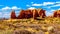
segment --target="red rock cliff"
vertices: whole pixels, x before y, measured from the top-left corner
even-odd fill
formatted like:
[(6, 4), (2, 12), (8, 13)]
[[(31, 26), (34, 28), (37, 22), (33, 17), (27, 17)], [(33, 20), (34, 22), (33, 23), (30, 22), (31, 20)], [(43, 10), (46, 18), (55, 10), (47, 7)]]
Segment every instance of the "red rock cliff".
[[(40, 9), (35, 9), (31, 10), (21, 10), (17, 18), (18, 19), (22, 19), (26, 18), (24, 19), (32, 18), (37, 19), (35, 18), (40, 17), (44, 18), (46, 16), (45, 11), (46, 10)], [(16, 18), (15, 12), (13, 10), (11, 13), (11, 18)]]

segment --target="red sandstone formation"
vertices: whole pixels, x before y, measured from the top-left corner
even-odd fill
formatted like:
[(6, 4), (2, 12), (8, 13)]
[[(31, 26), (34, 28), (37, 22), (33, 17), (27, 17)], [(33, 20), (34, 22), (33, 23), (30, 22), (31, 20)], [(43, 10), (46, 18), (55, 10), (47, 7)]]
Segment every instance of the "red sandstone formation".
[(14, 10), (12, 10), (11, 15), (11, 19), (16, 19), (16, 15)]
[(25, 18), (32, 18), (33, 14), (32, 14), (31, 10), (25, 10)]
[(41, 9), (39, 9), (38, 13), (39, 11), (39, 15), (41, 18), (45, 18), (46, 14), (45, 15), (45, 10)]
[[(32, 18), (36, 19), (38, 17), (44, 18), (46, 15), (45, 14), (45, 10), (41, 9), (35, 9), (31, 10), (21, 10), (17, 18), (18, 19), (22, 19), (27, 18), (25, 19)], [(10, 14), (14, 14), (10, 16), (12, 17), (10, 18), (16, 18), (16, 16), (12, 16), (15, 15), (15, 14), (12, 10), (12, 13)]]
[(36, 17), (39, 17), (38, 11), (35, 9), (33, 11), (33, 18), (36, 19)]
[(39, 10), (34, 9), (33, 12), (33, 18), (36, 19), (38, 17), (45, 18), (46, 14), (45, 15), (45, 10), (41, 9), (37, 9)]
[(58, 10), (54, 12), (53, 17), (60, 17), (60, 10)]
[(24, 15), (25, 17), (24, 10), (21, 10), (17, 18), (17, 19), (21, 19), (25, 18)]
[(60, 10), (58, 10), (57, 15), (57, 17), (60, 17)]
[(31, 18), (33, 16), (31, 10), (21, 10), (21, 11), (18, 16), (17, 18), (20, 19), (27, 18)]
[(53, 17), (57, 17), (57, 12), (54, 12), (54, 13)]

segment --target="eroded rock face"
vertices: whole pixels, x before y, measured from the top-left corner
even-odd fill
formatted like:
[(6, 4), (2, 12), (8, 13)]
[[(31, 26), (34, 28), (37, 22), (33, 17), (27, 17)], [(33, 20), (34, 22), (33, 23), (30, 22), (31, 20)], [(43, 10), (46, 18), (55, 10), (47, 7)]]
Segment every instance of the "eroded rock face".
[(33, 11), (33, 18), (36, 19), (36, 17), (39, 17), (38, 11), (35, 9)]
[(57, 15), (59, 18), (60, 16), (60, 10), (58, 10)]
[(60, 10), (58, 10), (54, 12), (53, 17), (60, 17)]
[(12, 10), (11, 15), (11, 19), (16, 19), (16, 15), (14, 10)]
[[(44, 18), (46, 16), (45, 11), (46, 10), (40, 9), (35, 9), (31, 10), (21, 10), (17, 18), (18, 19), (22, 19), (26, 18), (24, 19), (32, 18), (37, 19), (37, 17), (41, 17)], [(13, 17), (11, 16), (12, 18), (16, 18), (13, 16)], [(13, 12), (12, 11), (12, 13), (13, 13)], [(14, 14), (15, 14), (15, 13), (14, 12)]]
[(21, 11), (17, 18), (19, 19), (28, 18), (32, 18), (33, 15), (32, 14), (31, 10), (21, 10)]
[(38, 10), (39, 17), (44, 18), (46, 17), (45, 10), (41, 9)]
[(35, 20), (37, 16), (38, 17), (45, 18), (46, 14), (45, 15), (45, 10), (41, 9), (36, 10), (35, 8), (33, 11), (33, 17)]
[(53, 17), (57, 17), (57, 12), (54, 12), (54, 13)]
[(23, 16), (25, 16), (24, 12), (26, 11), (22, 10), (21, 10), (17, 18), (18, 19), (26, 18)]
[(32, 18), (33, 15), (32, 14), (31, 10), (25, 10), (25, 18)]

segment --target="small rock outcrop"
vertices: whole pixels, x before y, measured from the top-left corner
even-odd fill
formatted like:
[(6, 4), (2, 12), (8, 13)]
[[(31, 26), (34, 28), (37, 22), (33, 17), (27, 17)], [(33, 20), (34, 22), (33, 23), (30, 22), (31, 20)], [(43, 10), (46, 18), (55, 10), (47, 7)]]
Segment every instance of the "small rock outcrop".
[(53, 17), (60, 17), (60, 10), (56, 10), (53, 14)]
[(16, 19), (16, 15), (14, 10), (12, 10), (11, 15), (11, 19)]

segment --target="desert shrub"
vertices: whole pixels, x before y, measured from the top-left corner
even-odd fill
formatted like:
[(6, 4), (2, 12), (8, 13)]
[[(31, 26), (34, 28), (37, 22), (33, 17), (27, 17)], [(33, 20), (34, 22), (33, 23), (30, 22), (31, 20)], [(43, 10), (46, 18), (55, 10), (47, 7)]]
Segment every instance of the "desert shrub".
[(0, 31), (0, 34), (12, 34), (13, 30), (3, 30), (5, 31)]
[(32, 34), (32, 33), (26, 30), (16, 30), (12, 33), (15, 34)]

